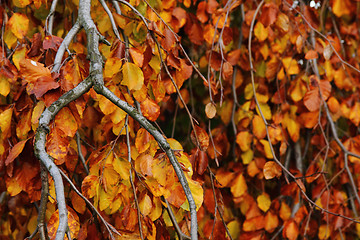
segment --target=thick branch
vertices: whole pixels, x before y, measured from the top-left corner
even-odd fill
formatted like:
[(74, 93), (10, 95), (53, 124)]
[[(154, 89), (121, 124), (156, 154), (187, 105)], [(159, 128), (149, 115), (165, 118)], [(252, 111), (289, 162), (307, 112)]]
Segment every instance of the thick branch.
[(68, 226), (67, 221), (67, 214), (66, 203), (64, 193), (64, 187), (61, 175), (58, 168), (53, 161), (53, 158), (47, 153), (45, 149), (46, 137), (49, 131), (49, 124), (50, 122), (62, 108), (82, 95), (88, 91), (92, 85), (92, 83), (89, 78), (82, 82), (76, 87), (63, 95), (49, 107), (45, 109), (41, 116), (40, 115), (39, 124), (35, 137), (34, 149), (35, 155), (47, 169), (53, 178), (55, 187), (56, 196), (59, 213), (59, 226), (56, 235), (56, 240), (62, 240), (66, 232)]

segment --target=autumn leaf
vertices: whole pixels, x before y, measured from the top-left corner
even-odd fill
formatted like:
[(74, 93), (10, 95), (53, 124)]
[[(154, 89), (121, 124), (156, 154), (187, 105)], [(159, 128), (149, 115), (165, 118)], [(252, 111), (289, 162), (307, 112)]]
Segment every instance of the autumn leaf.
[[(75, 211), (68, 207), (67, 209), (68, 211), (68, 225), (71, 238), (77, 238), (80, 228), (79, 218)], [(57, 209), (51, 216), (47, 224), (47, 229), (49, 236), (51, 239), (55, 239), (55, 237), (59, 223), (59, 212)], [(65, 235), (65, 239), (69, 239), (66, 237)]]
[(271, 203), (271, 199), (270, 198), (267, 194), (264, 193), (262, 194), (257, 197), (257, 202), (259, 207), (263, 212), (267, 212), (267, 211), (270, 207)]
[(266, 179), (271, 179), (275, 177), (280, 177), (282, 173), (282, 169), (281, 168), (278, 164), (273, 161), (269, 161), (265, 163), (263, 171), (264, 171), (265, 180)]
[(239, 197), (243, 195), (243, 194), (247, 192), (247, 186), (246, 181), (243, 175), (244, 174), (239, 174), (234, 180), (232, 185), (230, 189), (234, 197)]
[(204, 129), (200, 127), (195, 124), (194, 127), (194, 128), (191, 133), (191, 138), (192, 142), (196, 145), (198, 145), (197, 140), (198, 140), (200, 145), (199, 146), (201, 150), (206, 151), (209, 145), (209, 137), (207, 133)]
[(144, 83), (144, 76), (142, 70), (136, 65), (134, 63), (126, 62), (123, 66), (122, 70), (123, 76), (122, 84), (127, 86), (130, 90), (140, 90)]
[(144, 116), (151, 121), (156, 121), (156, 120), (160, 114), (160, 107), (154, 100), (147, 98), (146, 97), (145, 101), (141, 102), (140, 105), (141, 110)]
[(267, 39), (268, 35), (268, 29), (264, 27), (264, 26), (261, 22), (257, 22), (254, 29), (254, 34), (258, 39), (261, 42)]
[[(310, 112), (316, 111), (320, 108), (321, 100), (321, 99), (328, 100), (326, 99), (330, 96), (331, 90), (331, 86), (329, 82), (325, 80), (320, 80), (322, 81), (317, 80), (317, 78), (313, 76), (314, 77), (310, 77), (311, 84), (313, 88), (307, 91), (304, 97), (304, 104), (308, 109)], [(320, 86), (321, 93), (322, 95), (320, 96), (319, 88)]]
[(13, 34), (19, 39), (21, 39), (27, 34), (29, 26), (29, 19), (24, 14), (20, 13), (14, 13), (11, 18), (10, 18), (8, 23)]
[(214, 118), (216, 114), (216, 108), (212, 103), (208, 103), (205, 108), (205, 110), (206, 116), (210, 119)]
[(98, 190), (99, 185), (98, 181), (98, 177), (94, 175), (89, 175), (87, 176), (86, 176), (82, 183), (81, 190), (84, 195), (89, 198), (90, 198), (94, 197)]
[(6, 166), (13, 162), (14, 161), (16, 157), (18, 157), (23, 150), (25, 145), (28, 140), (28, 139), (21, 141), (14, 145), (9, 154), (6, 160), (5, 159), (5, 164)]
[(318, 57), (318, 56), (317, 52), (313, 50), (310, 50), (306, 53), (305, 58), (306, 59), (308, 60), (313, 59), (317, 59)]

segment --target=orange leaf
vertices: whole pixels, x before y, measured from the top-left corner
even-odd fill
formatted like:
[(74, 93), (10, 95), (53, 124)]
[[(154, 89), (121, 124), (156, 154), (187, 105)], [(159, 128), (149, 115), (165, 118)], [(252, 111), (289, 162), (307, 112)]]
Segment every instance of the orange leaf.
[(51, 73), (49, 69), (45, 68), (43, 64), (34, 61), (29, 59), (23, 59), (21, 60), (20, 61), (20, 70), (21, 74), (25, 81), (29, 83), (34, 82), (39, 78), (42, 77), (50, 77), (51, 79)]
[(28, 140), (29, 139), (21, 141), (14, 145), (9, 154), (6, 160), (5, 161), (5, 165), (7, 166), (12, 162), (14, 161), (16, 157), (18, 157), (21, 152), (22, 152), (25, 145)]
[(318, 54), (317, 52), (313, 50), (310, 50), (306, 53), (305, 58), (305, 59), (309, 60), (312, 59), (316, 59), (318, 58)]
[(260, 16), (259, 21), (266, 27), (272, 24), (276, 21), (279, 10), (277, 5), (271, 2), (264, 4), (263, 8), (262, 6), (262, 11)]
[(299, 121), (307, 128), (312, 128), (316, 126), (319, 121), (319, 111), (315, 111), (313, 112), (309, 112), (301, 113), (299, 117)]
[(73, 191), (70, 192), (70, 197), (72, 205), (75, 211), (76, 211), (81, 214), (85, 213), (86, 208), (86, 204), (84, 200), (76, 193)]
[(133, 61), (138, 67), (142, 67), (143, 65), (144, 59), (144, 55), (139, 49), (135, 48), (130, 48), (129, 51), (131, 57)]
[(156, 120), (160, 114), (160, 107), (154, 100), (146, 98), (146, 100), (142, 102), (141, 101), (140, 107), (142, 112), (145, 117), (151, 121), (156, 121)]
[(74, 116), (71, 111), (68, 107), (65, 107), (60, 110), (60, 111), (55, 117), (55, 125), (64, 132), (66, 136), (73, 137), (74, 137), (75, 134), (78, 128), (78, 125)]
[(53, 127), (47, 139), (46, 147), (48, 154), (54, 158), (57, 165), (60, 165), (65, 162), (65, 158), (67, 155), (69, 149), (70, 143), (68, 139), (62, 130), (56, 127)]
[(268, 211), (266, 215), (264, 220), (265, 224), (265, 227), (264, 227), (266, 231), (271, 233), (278, 227), (279, 223), (279, 221), (278, 216), (270, 211)]
[(196, 13), (196, 17), (198, 18), (201, 23), (205, 23), (208, 19), (208, 16), (206, 12), (205, 11), (207, 6), (207, 2), (205, 1), (203, 1), (199, 3), (197, 9)]
[[(198, 146), (202, 151), (206, 151), (209, 145), (209, 137), (206, 131), (200, 127), (196, 125), (193, 126), (195, 127), (191, 133), (191, 139), (194, 144), (197, 145), (197, 142), (196, 137), (197, 135), (197, 138), (199, 142), (200, 146)], [(196, 134), (196, 136), (195, 137), (195, 132)]]
[(260, 215), (261, 216), (253, 217), (255, 218), (246, 219), (243, 224), (243, 230), (246, 232), (254, 231), (259, 230), (264, 228), (264, 224), (265, 224), (264, 220), (264, 216)]
[(152, 170), (153, 158), (151, 155), (145, 154), (140, 154), (136, 160), (138, 163), (139, 164), (141, 173), (146, 177), (147, 176), (153, 176)]
[(252, 134), (251, 134), (247, 131), (242, 131), (238, 133), (236, 137), (236, 142), (239, 146), (241, 150), (241, 151), (245, 152), (249, 149), (250, 149), (251, 144), (253, 139)]
[(329, 82), (325, 80), (319, 81), (315, 76), (311, 76), (310, 78), (311, 84), (313, 88), (306, 92), (305, 96), (304, 97), (304, 104), (308, 109), (310, 112), (316, 111), (320, 108), (321, 100), (319, 90), (319, 85), (322, 95), (322, 97), (325, 101), (330, 96), (331, 90), (331, 86)]
[(263, 170), (265, 178), (266, 179), (271, 179), (275, 177), (280, 177), (282, 173), (282, 169), (281, 168), (276, 162), (272, 161), (269, 161), (265, 163)]
[(143, 153), (144, 152), (150, 147), (150, 141), (155, 139), (153, 137), (153, 136), (148, 133), (144, 128), (141, 128), (137, 133), (135, 141), (136, 150), (137, 149), (139, 153)]
[(296, 240), (298, 238), (299, 232), (297, 224), (293, 221), (292, 220), (285, 222), (284, 226), (283, 235), (283, 236), (289, 239), (290, 240)]
[(351, 6), (351, 2), (348, 0), (335, 0), (333, 1), (332, 2), (332, 10), (334, 14), (338, 17), (340, 17), (344, 15), (349, 15), (351, 12), (352, 11)]

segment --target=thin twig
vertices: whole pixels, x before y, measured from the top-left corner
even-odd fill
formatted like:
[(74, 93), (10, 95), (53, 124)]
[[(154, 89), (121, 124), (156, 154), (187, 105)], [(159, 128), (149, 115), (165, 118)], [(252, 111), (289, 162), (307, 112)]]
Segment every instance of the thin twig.
[[(142, 230), (141, 216), (141, 212), (140, 210), (135, 187), (132, 175), (132, 171), (131, 169), (129, 170), (130, 174), (129, 177), (133, 192), (134, 196), (134, 198), (137, 210), (138, 217), (139, 231), (141, 239), (144, 240), (144, 238)], [(126, 136), (126, 140), (128, 156), (128, 161), (131, 165), (131, 155), (130, 140), (128, 126), (128, 115), (126, 115), (125, 122)]]

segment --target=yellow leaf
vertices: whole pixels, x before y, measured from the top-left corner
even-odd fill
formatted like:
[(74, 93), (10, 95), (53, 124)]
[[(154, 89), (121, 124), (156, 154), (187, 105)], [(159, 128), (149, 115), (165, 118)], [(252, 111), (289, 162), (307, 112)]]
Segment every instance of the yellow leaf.
[[(272, 117), (271, 109), (268, 104), (264, 103), (259, 103), (259, 106), (263, 115), (266, 120), (270, 120)], [(260, 114), (260, 112), (257, 106), (256, 105), (256, 110), (258, 114), (259, 116)]]
[(130, 171), (131, 167), (129, 162), (122, 158), (117, 158), (119, 157), (115, 156), (112, 164), (115, 171), (120, 175), (121, 179), (129, 179), (130, 175)]
[(298, 79), (291, 83), (292, 86), (290, 91), (290, 95), (293, 101), (297, 102), (301, 100), (304, 96), (307, 90), (305, 83), (300, 79)]
[(240, 223), (238, 221), (234, 220), (230, 222), (227, 225), (227, 227), (232, 238), (233, 239), (239, 239), (241, 228)]
[(4, 38), (3, 36), (4, 41), (6, 44), (10, 49), (15, 47), (16, 43), (17, 43), (17, 39), (15, 35), (14, 35), (10, 29), (8, 29), (5, 31)]
[(264, 147), (265, 157), (269, 159), (273, 159), (273, 155), (271, 151), (270, 144), (267, 140), (261, 139), (260, 142)]
[(239, 197), (243, 195), (247, 190), (247, 186), (245, 178), (243, 175), (244, 174), (239, 174), (235, 179), (233, 182), (233, 184), (230, 189), (234, 197)]
[(25, 14), (18, 13), (14, 13), (10, 19), (8, 23), (12, 32), (18, 39), (22, 39), (27, 33), (29, 25), (29, 20), (26, 16)]
[[(195, 202), (196, 208), (196, 212), (201, 207), (203, 203), (203, 199), (204, 193), (201, 184), (193, 180), (186, 175), (185, 175), (187, 179), (189, 186)], [(189, 204), (187, 200), (181, 206), (181, 208), (185, 210), (190, 211)]]
[(123, 77), (122, 84), (128, 86), (129, 89), (132, 90), (140, 90), (142, 87), (144, 83), (144, 76), (142, 70), (136, 65), (132, 63), (126, 62), (123, 66)]
[(37, 215), (33, 215), (28, 222), (27, 227), (27, 229), (29, 233), (33, 233), (37, 228), (38, 223), (37, 222), (37, 217), (38, 219)]
[(139, 203), (139, 208), (142, 214), (146, 216), (149, 215), (152, 209), (152, 202), (150, 198), (146, 193), (140, 200)]
[(328, 239), (330, 236), (330, 230), (328, 225), (324, 224), (325, 225), (321, 225), (319, 228), (318, 234), (318, 238), (321, 240)]
[(292, 140), (295, 142), (299, 139), (300, 135), (300, 123), (297, 121), (289, 117), (283, 120), (287, 122), (283, 125), (286, 125), (286, 127)]
[(245, 152), (241, 154), (241, 158), (244, 165), (245, 163), (245, 165), (250, 163), (253, 159), (253, 151), (250, 149)]
[(111, 121), (115, 124), (117, 124), (123, 120), (124, 120), (127, 114), (122, 109), (118, 108), (116, 108), (114, 112), (110, 115)]
[(104, 71), (104, 78), (112, 78), (115, 74), (119, 72), (120, 68), (121, 68), (122, 62), (120, 59), (116, 58), (108, 58), (105, 64)]
[(19, 185), (18, 180), (17, 182), (16, 178), (6, 178), (5, 183), (6, 183), (6, 187), (7, 191), (10, 195), (10, 196), (14, 196), (18, 194), (22, 191), (22, 189)]
[(262, 194), (257, 197), (257, 199), (258, 207), (264, 212), (265, 212), (269, 209), (271, 204), (271, 200), (269, 196), (265, 193)]
[(17, 48), (13, 55), (12, 59), (13, 59), (14, 64), (19, 71), (20, 69), (20, 61), (21, 59), (25, 59), (25, 55), (27, 50), (26, 47), (22, 47), (18, 49)]
[(265, 28), (263, 24), (260, 21), (256, 23), (254, 30), (254, 34), (258, 39), (261, 42), (267, 39), (269, 33), (267, 28)]
[(99, 202), (99, 207), (100, 211), (102, 211), (109, 207), (112, 202), (113, 198), (115, 197), (113, 192), (109, 188), (107, 192), (102, 188), (100, 189)]
[(160, 198), (156, 197), (153, 197), (153, 207), (150, 213), (149, 214), (150, 219), (153, 221), (157, 220), (161, 215), (162, 213), (162, 204)]
[(4, 96), (5, 98), (10, 92), (10, 84), (6, 77), (1, 74), (0, 77), (0, 95)]
[(3, 134), (3, 138), (5, 134), (3, 133), (8, 133), (10, 129), (12, 116), (13, 108), (10, 108), (4, 111), (0, 114), (0, 129)]
[(284, 66), (286, 73), (290, 75), (298, 74), (299, 73), (299, 69), (297, 61), (291, 57), (286, 57), (282, 59), (282, 62)]
[(30, 0), (14, 0), (12, 1), (15, 6), (19, 8), (23, 8), (30, 4), (32, 1)]

